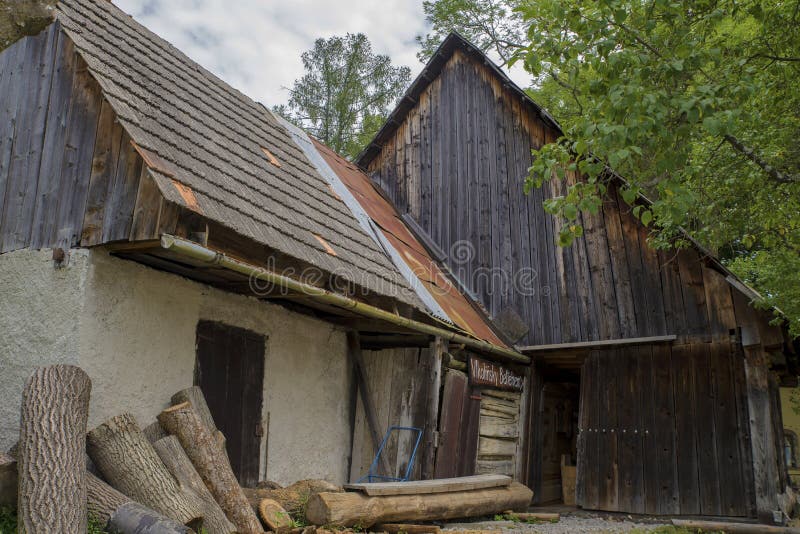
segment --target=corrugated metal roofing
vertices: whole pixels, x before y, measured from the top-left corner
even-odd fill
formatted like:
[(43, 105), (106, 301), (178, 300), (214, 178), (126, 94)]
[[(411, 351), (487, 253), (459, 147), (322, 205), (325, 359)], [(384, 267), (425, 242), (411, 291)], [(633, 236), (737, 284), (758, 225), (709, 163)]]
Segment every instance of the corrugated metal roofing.
[(150, 156), (152, 173), (164, 196), (259, 243), (384, 296), (424, 309), (418, 298), (374, 240), (364, 232), (342, 201), (332, 194), (327, 184), (277, 120), (262, 106), (226, 84), (106, 0), (60, 0), (57, 17), (133, 141)]

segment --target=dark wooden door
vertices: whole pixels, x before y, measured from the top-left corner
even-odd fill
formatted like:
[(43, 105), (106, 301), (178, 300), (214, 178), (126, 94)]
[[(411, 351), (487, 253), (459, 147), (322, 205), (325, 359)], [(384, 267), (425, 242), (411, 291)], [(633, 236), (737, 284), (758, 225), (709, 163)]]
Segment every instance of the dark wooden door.
[(261, 423), (265, 346), (265, 337), (253, 332), (212, 321), (200, 321), (197, 328), (195, 384), (202, 389), (217, 427), (224, 434), (231, 465), (241, 485), (252, 488), (258, 483), (260, 459)]
[(480, 389), (469, 386), (467, 376), (463, 373), (448, 369), (445, 373), (439, 429), (440, 442), (436, 452), (435, 478), (447, 478), (472, 475), (475, 471), (477, 456), (480, 409)]
[(577, 503), (585, 508), (632, 513), (730, 516), (748, 516), (754, 513), (753, 473), (747, 421), (749, 417), (746, 399), (744, 368), (741, 355), (730, 342), (673, 345), (657, 345), (593, 351), (583, 365), (577, 456)]

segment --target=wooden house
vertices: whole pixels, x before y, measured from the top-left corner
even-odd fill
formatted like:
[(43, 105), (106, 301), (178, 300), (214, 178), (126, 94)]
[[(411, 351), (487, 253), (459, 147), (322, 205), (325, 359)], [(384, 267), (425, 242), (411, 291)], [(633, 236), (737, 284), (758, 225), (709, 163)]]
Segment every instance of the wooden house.
[[(390, 425), (419, 427), (425, 431), (414, 476), (433, 476), (442, 354), (475, 354), (488, 361), (530, 362), (494, 331), (482, 310), (451, 283), (450, 275), (440, 268), (363, 174), (353, 173), (339, 157), (220, 80), (105, 0), (60, 0), (55, 22), (37, 36), (25, 37), (0, 54), (0, 447), (11, 447), (18, 435), (20, 392), (33, 367), (61, 362), (80, 365), (93, 380), (89, 426), (123, 412), (133, 412), (141, 426), (150, 423), (175, 392), (195, 383), (203, 389), (218, 427), (227, 437), (228, 455), (243, 486), (267, 479), (286, 484), (304, 478), (324, 478), (339, 484), (362, 475), (373, 447)], [(410, 459), (406, 436), (392, 440), (385, 474), (404, 472)]]
[[(577, 504), (584, 508), (635, 513), (756, 517), (770, 520), (787, 485), (780, 408), (772, 365), (793, 350), (782, 327), (770, 325), (771, 315), (748, 305), (756, 295), (700, 245), (678, 251), (655, 251), (647, 245), (647, 232), (618, 194), (624, 178), (610, 176), (609, 195), (598, 214), (579, 216), (586, 233), (569, 247), (560, 249), (554, 242), (561, 222), (544, 212), (542, 201), (564, 193), (564, 184), (553, 181), (525, 196), (522, 187), (531, 162), (531, 150), (562, 135), (559, 125), (475, 47), (454, 33), (444, 41), (377, 135), (356, 161), (445, 257), (448, 267), (487, 310), (497, 325), (533, 359), (529, 388), (523, 476), (540, 503), (561, 501), (561, 461), (577, 464)], [(487, 468), (480, 458), (497, 458), (496, 443), (480, 439), (473, 471)]]

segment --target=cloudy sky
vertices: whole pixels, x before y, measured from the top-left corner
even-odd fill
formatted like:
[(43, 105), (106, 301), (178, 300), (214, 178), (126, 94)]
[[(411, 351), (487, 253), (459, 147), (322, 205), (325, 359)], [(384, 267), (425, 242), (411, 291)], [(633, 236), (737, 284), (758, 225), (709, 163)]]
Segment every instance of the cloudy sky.
[[(427, 30), (420, 0), (115, 0), (115, 4), (198, 62), (247, 95), (269, 106), (285, 102), (288, 98), (285, 88), (302, 75), (301, 53), (311, 48), (316, 38), (362, 32), (370, 39), (376, 52), (389, 55), (394, 63), (411, 67), (413, 77), (423, 68), (416, 58), (417, 47), (415, 36)], [(513, 75), (518, 84), (526, 78), (523, 71)]]

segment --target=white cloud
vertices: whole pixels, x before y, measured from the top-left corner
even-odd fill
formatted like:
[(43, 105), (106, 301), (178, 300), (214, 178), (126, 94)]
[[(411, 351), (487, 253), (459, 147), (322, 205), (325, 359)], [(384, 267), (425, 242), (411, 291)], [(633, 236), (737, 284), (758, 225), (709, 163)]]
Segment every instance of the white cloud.
[[(426, 30), (421, 0), (351, 0), (347, 1), (303, 0), (282, 1), (274, 0), (114, 0), (119, 7), (202, 65), (247, 95), (269, 106), (282, 103), (289, 97), (285, 88), (302, 75), (301, 53), (311, 48), (315, 38), (362, 32), (369, 38), (376, 52), (389, 55), (394, 64), (410, 66), (414, 77), (422, 68), (415, 55), (418, 49), (414, 36)], [(523, 86), (529, 77), (516, 67), (511, 76)]]

